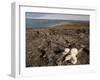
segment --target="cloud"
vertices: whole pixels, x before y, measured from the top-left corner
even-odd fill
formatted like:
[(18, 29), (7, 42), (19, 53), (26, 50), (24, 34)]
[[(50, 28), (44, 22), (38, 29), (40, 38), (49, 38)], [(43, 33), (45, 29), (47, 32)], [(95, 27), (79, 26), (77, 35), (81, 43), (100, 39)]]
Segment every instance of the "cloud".
[(64, 20), (72, 20), (85, 21), (89, 21), (89, 15), (83, 15), (69, 14), (63, 14), (49, 13), (38, 13), (30, 12), (26, 12), (26, 18), (29, 19), (51, 19)]

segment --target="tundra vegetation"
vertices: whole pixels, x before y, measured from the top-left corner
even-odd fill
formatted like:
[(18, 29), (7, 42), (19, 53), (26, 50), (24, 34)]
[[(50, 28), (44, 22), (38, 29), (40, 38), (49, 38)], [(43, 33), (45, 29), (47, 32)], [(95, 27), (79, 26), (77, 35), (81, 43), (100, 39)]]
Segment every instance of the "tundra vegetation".
[(71, 65), (76, 65), (89, 64), (89, 54), (90, 56), (89, 49), (89, 23), (85, 22), (76, 22), (78, 23), (66, 24), (56, 25), (45, 27), (38, 27), (26, 28), (26, 67), (30, 67), (47, 66), (54, 66)]

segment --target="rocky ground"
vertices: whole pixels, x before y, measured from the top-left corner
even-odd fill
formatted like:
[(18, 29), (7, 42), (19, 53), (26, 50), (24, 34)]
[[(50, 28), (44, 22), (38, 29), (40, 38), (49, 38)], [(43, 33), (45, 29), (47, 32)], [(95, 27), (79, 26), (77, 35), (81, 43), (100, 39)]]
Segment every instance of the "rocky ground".
[(80, 52), (77, 56), (78, 61), (77, 61), (76, 65), (85, 64), (89, 64), (89, 27), (85, 25), (75, 25), (75, 23), (73, 28), (73, 25), (62, 25), (62, 28), (61, 25), (57, 27), (39, 28), (27, 28), (26, 31), (26, 67), (30, 67), (43, 66), (55, 66), (59, 65), (60, 62), (60, 65), (74, 65), (69, 61), (71, 60), (67, 61), (64, 62), (64, 57), (63, 59), (61, 58), (62, 54), (63, 51), (64, 53), (64, 49), (67, 48), (75, 48), (79, 49), (83, 48), (82, 52)]

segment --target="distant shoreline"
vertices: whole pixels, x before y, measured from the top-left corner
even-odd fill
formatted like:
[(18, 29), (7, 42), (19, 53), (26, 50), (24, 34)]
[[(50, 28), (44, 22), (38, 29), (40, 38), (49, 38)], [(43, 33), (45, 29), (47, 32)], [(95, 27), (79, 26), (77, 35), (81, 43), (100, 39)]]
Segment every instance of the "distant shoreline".
[(26, 27), (26, 31), (28, 29), (54, 29), (52, 28), (57, 29), (89, 29), (89, 22), (86, 21), (82, 22), (84, 21), (80, 22), (73, 22), (75, 23), (71, 22), (70, 23), (62, 22), (61, 23), (48, 26), (44, 27), (44, 26), (39, 27), (41, 26), (37, 27), (33, 26)]
[(71, 20), (49, 20), (45, 22), (42, 22), (42, 20), (44, 21), (46, 19), (42, 19), (41, 22), (40, 21), (38, 22), (39, 21), (34, 22), (34, 20), (31, 20), (27, 21), (26, 19), (26, 28), (39, 27), (47, 27), (59, 25), (88, 25), (89, 27), (89, 21), (85, 21)]

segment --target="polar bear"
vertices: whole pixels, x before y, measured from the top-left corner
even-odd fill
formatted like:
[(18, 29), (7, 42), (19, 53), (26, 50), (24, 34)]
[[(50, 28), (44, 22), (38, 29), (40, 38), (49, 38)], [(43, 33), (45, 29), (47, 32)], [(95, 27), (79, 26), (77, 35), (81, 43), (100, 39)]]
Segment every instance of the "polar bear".
[(65, 55), (69, 53), (70, 49), (69, 48), (65, 48), (64, 52), (61, 54)]
[(70, 54), (69, 55), (65, 57), (65, 61), (71, 60), (72, 65), (73, 64), (76, 64), (77, 62), (77, 57), (76, 57), (78, 53), (79, 53), (77, 48), (73, 48), (70, 50), (71, 49), (66, 49), (64, 53), (67, 52), (71, 51), (70, 52)]

